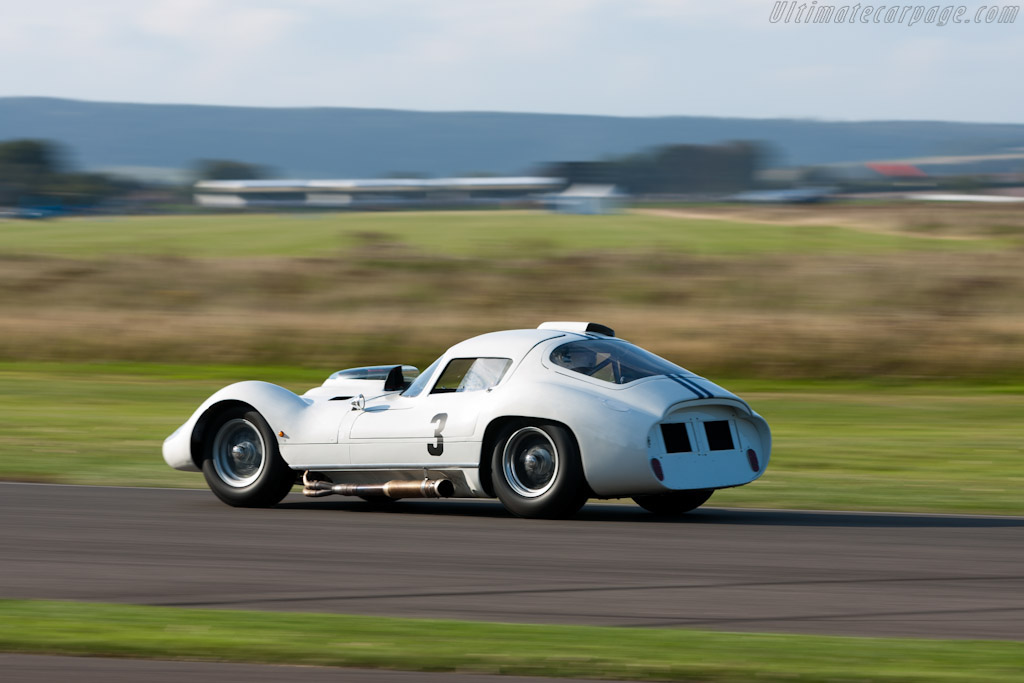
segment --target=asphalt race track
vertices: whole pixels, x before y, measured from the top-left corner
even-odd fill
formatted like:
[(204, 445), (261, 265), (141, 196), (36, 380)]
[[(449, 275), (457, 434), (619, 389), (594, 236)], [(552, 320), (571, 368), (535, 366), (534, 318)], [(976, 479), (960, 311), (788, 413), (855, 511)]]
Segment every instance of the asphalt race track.
[(495, 501), (402, 501), (390, 512), (375, 511), (362, 501), (337, 498), (307, 500), (294, 493), (275, 509), (230, 509), (206, 491), (63, 486), (0, 483), (0, 596), (192, 607), (351, 613), (496, 621), (863, 635), (1024, 640), (1024, 518), (702, 509), (678, 521), (660, 520), (631, 505), (589, 504), (574, 520), (540, 521), (511, 518)]

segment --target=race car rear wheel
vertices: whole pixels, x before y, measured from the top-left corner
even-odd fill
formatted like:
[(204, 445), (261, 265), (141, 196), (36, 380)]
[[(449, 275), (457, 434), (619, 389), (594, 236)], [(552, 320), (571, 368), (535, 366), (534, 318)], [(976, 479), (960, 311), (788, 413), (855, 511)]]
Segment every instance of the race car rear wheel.
[(203, 455), (202, 470), (207, 483), (215, 495), (227, 504), (238, 507), (267, 507), (280, 502), (291, 488), (295, 480), (295, 474), (284, 462), (280, 455), (276, 438), (266, 420), (256, 411), (244, 406), (237, 406), (220, 413), (211, 423), (202, 442)]
[(589, 492), (584, 476), (576, 441), (570, 431), (561, 425), (540, 422), (529, 424), (510, 424), (503, 429), (496, 440), (491, 462), (491, 471), (495, 493), (506, 508), (514, 515), (535, 518), (555, 518), (573, 515), (585, 503)]
[(714, 490), (708, 489), (706, 490), (693, 490), (677, 491), (659, 494), (636, 496), (632, 498), (638, 505), (655, 514), (663, 516), (678, 516), (698, 508), (712, 496)]

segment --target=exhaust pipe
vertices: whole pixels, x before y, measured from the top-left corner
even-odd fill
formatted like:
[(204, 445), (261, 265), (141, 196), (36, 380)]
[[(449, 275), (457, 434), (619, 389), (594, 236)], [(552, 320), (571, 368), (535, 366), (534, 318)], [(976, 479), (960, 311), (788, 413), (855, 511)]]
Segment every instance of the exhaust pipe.
[(334, 484), (328, 481), (313, 481), (304, 476), (303, 481), (304, 485), (303, 494), (309, 497), (321, 497), (331, 495), (339, 495), (369, 497), (386, 497), (391, 499), (414, 498), (446, 498), (454, 495), (455, 489), (453, 482), (447, 479), (425, 480), (419, 481), (395, 480), (382, 484)]

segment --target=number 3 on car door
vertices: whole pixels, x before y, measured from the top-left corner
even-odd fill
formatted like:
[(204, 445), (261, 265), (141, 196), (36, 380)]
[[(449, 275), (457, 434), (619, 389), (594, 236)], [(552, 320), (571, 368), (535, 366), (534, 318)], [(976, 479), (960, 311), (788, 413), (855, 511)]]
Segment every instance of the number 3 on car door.
[(432, 444), (427, 444), (427, 451), (432, 456), (441, 456), (444, 450), (444, 446), (442, 432), (445, 426), (448, 417), (447, 413), (440, 413), (431, 418), (431, 423), (436, 425), (434, 435), (436, 439), (436, 443)]

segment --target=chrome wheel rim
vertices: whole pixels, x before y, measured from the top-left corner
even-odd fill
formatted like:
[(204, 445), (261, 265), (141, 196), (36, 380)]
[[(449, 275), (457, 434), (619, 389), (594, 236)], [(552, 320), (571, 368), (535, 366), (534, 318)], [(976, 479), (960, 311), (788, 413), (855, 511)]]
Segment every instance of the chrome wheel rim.
[(502, 458), (502, 464), (505, 480), (517, 495), (529, 498), (535, 498), (541, 496), (553, 487), (559, 470), (559, 459), (557, 450), (547, 433), (536, 427), (525, 427), (513, 433), (506, 443)]
[(258, 479), (266, 466), (266, 448), (261, 434), (254, 424), (244, 418), (236, 418), (227, 422), (220, 427), (214, 441), (212, 457), (214, 466), (219, 478), (228, 485), (237, 488), (248, 486)]

